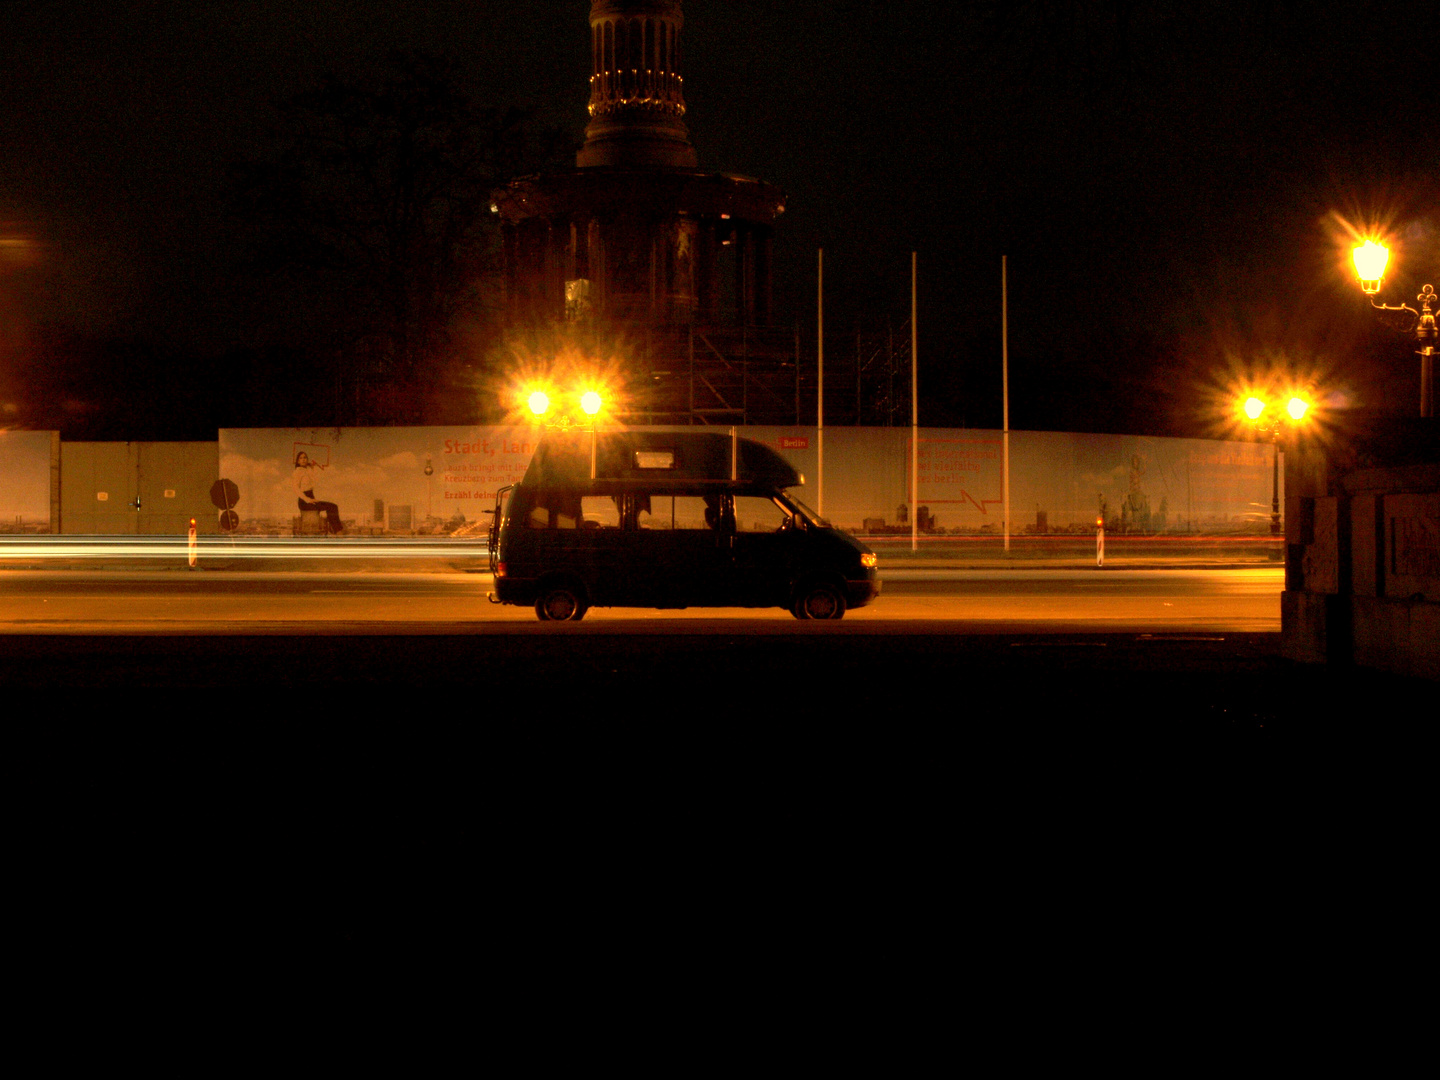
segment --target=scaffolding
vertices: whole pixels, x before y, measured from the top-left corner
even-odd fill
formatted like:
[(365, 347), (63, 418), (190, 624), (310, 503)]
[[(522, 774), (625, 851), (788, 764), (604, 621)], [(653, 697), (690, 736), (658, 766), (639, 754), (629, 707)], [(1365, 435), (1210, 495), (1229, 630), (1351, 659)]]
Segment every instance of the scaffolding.
[[(618, 417), (629, 424), (789, 426), (815, 422), (818, 381), (815, 340), (802, 343), (801, 327), (716, 326), (695, 323), (649, 324), (633, 323), (624, 334), (632, 360), (628, 404)], [(888, 427), (909, 425), (911, 405), (910, 321), (883, 317), (857, 319), (848, 338), (827, 333), (826, 419), (829, 424)]]
[(632, 369), (635, 380), (631, 390), (629, 408), (620, 414), (622, 421), (634, 424), (718, 425), (790, 425), (800, 423), (801, 366), (799, 332), (797, 327), (715, 326), (688, 323), (651, 325), (640, 331)]
[(911, 340), (909, 319), (897, 323), (890, 318), (857, 320), (854, 336), (855, 348), (853, 423), (860, 426), (906, 426), (910, 423), (911, 401)]

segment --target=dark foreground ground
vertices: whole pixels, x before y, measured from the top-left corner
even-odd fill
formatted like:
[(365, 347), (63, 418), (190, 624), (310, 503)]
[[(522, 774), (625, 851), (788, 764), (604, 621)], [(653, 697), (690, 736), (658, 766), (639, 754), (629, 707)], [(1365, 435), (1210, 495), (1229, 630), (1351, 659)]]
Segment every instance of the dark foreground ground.
[(410, 1047), (409, 1069), (457, 1046), (475, 1062), (510, 1025), (540, 1024), (548, 1040), (581, 1038), (568, 1018), (618, 1008), (629, 1016), (590, 1046), (597, 1059), (683, 1037), (681, 1061), (728, 1060), (754, 1041), (804, 1043), (803, 1061), (842, 1060), (888, 1074), (917, 1072), (938, 1047), (1008, 1045), (1024, 1056), (1060, 1041), (1067, 1057), (1100, 1056), (1207, 1015), (1206, 1030), (1275, 1026), (1277, 1004), (1366, 993), (1407, 1016), (1389, 966), (1427, 968), (1432, 936), (1421, 934), (1433, 817), (1434, 685), (1283, 662), (1274, 635), (1226, 635), (1224, 641), (1109, 635), (827, 634), (629, 637), (537, 631), (517, 636), (158, 638), (7, 637), (0, 644), (9, 804), (12, 980), (28, 989), (21, 1025), (79, 1008), (108, 1010), (130, 1033), (164, 1031), (148, 1045), (173, 1064), (189, 1037), (224, 1046), (237, 1024), (320, 1032), (351, 1051), (417, 1013), (432, 1033)]
[(1092, 623), (1034, 633), (965, 623), (798, 625), (792, 622), (660, 623), (639, 620), (602, 625), (497, 624), (452, 635), (436, 624), (408, 634), (297, 632), (280, 628), (258, 634), (6, 635), (0, 638), (0, 686), (43, 703), (43, 712), (82, 722), (160, 723), (224, 719), (310, 728), (327, 723), (382, 723), (412, 730), (453, 723), (488, 731), (566, 724), (655, 725), (681, 735), (695, 721), (783, 727), (795, 724), (892, 727), (918, 725), (944, 731), (1060, 725), (1076, 720), (1155, 729), (1190, 722), (1301, 732), (1336, 729), (1363, 718), (1367, 725), (1404, 725), (1425, 715), (1405, 703), (1433, 697), (1435, 685), (1359, 670), (1296, 665), (1279, 656), (1279, 634), (1095, 632)]

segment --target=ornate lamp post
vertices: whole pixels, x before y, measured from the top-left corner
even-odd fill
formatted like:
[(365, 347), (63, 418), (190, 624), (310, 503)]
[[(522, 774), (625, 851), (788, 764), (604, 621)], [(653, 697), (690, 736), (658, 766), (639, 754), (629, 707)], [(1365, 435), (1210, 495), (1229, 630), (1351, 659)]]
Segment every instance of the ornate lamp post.
[(1298, 396), (1290, 396), (1282, 415), (1277, 407), (1267, 418), (1268, 403), (1252, 395), (1243, 404), (1244, 413), (1259, 435), (1269, 437), (1272, 444), (1272, 503), (1270, 529), (1272, 535), (1278, 535), (1282, 532), (1279, 495), (1278, 440), (1281, 429), (1287, 422), (1294, 425), (1303, 421), (1309, 409), (1309, 402)]
[(1352, 256), (1362, 289), (1371, 299), (1372, 307), (1379, 311), (1409, 313), (1415, 320), (1407, 330), (1413, 330), (1419, 347), (1416, 352), (1421, 358), (1420, 416), (1429, 418), (1434, 416), (1433, 385), (1433, 365), (1437, 342), (1437, 326), (1433, 307), (1437, 301), (1437, 295), (1430, 284), (1425, 284), (1417, 299), (1421, 306), (1420, 312), (1405, 304), (1391, 305), (1378, 303), (1372, 298), (1379, 293), (1390, 254), (1387, 247), (1372, 240), (1368, 240), (1353, 249)]
[(579, 408), (586, 418), (578, 421), (568, 412), (552, 412), (552, 399), (545, 390), (535, 389), (527, 397), (526, 404), (535, 419), (549, 429), (566, 432), (577, 429), (588, 430), (590, 437), (590, 477), (595, 480), (597, 469), (597, 430), (598, 416), (604, 404), (602, 395), (594, 389), (587, 389), (578, 395)]

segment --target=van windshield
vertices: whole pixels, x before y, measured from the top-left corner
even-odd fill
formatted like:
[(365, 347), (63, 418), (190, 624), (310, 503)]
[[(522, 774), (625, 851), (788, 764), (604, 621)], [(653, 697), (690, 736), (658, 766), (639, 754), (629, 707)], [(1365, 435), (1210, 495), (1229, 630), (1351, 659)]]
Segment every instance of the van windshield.
[(830, 528), (830, 523), (788, 492), (780, 494), (781, 500), (785, 502), (809, 524), (816, 527)]

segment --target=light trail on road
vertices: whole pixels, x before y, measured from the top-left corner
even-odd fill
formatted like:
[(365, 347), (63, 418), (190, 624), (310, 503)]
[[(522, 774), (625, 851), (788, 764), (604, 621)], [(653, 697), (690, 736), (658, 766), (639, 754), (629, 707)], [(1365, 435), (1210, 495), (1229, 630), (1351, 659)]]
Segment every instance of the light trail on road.
[[(430, 633), (501, 624), (552, 632), (528, 607), (493, 605), (485, 599), (492, 583), (488, 573), (279, 572), (151, 570), (103, 572), (59, 571), (0, 571), (0, 632), (123, 633), (176, 632), (218, 634), (265, 631)], [(1279, 632), (1282, 571), (1267, 569), (1195, 571), (994, 571), (956, 570), (899, 571), (888, 577), (880, 599), (836, 624), (804, 624), (780, 609), (700, 608), (661, 611), (632, 608), (592, 608), (583, 623), (562, 629), (600, 633), (643, 632), (647, 626), (703, 631), (728, 625), (781, 633), (865, 627), (894, 629), (940, 623), (1040, 632), (1052, 627), (1169, 632)]]
[[(416, 537), (276, 537), (204, 535), (197, 538), (198, 559), (214, 561), (272, 559), (328, 560), (341, 559), (489, 559), (486, 538)], [(188, 538), (184, 536), (40, 536), (13, 535), (0, 537), (0, 570), (13, 560), (175, 560), (182, 563), (188, 559)]]

